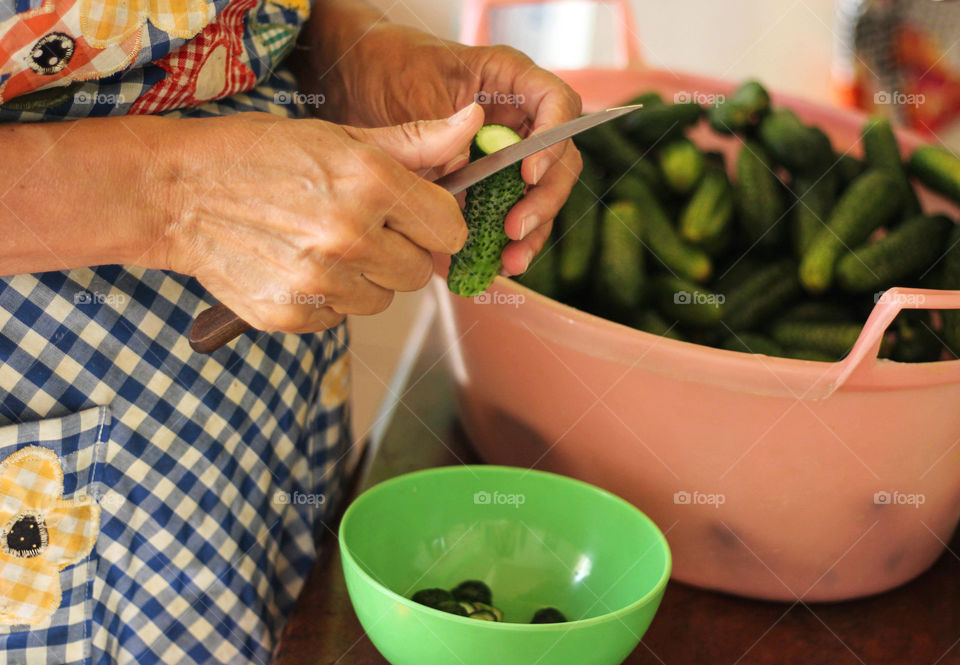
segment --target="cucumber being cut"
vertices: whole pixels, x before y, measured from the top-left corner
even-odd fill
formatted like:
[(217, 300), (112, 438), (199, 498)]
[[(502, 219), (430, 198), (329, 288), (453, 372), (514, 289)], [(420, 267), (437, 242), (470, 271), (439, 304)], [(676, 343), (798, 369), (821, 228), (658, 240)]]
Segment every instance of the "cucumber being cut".
[[(502, 251), (509, 241), (504, 228), (505, 217), (514, 204), (522, 197), (525, 186), (520, 173), (520, 163), (514, 163), (491, 175), (467, 189), (464, 215), (468, 229), (468, 238), (463, 248), (452, 257), (447, 280), (449, 290), (455, 294), (468, 297), (478, 295), (488, 288), (500, 271)], [(475, 136), (471, 149), (471, 159), (477, 159), (523, 140), (514, 130), (503, 125), (491, 124), (481, 128)]]

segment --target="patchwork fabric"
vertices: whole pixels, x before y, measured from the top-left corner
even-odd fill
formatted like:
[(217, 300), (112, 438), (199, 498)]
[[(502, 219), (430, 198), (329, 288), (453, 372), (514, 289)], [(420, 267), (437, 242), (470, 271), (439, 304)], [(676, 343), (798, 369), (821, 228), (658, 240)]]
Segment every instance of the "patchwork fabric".
[(292, 47), (309, 10), (309, 0), (0, 0), (7, 9), (7, 18), (0, 22), (0, 121), (33, 121), (158, 112), (194, 106), (231, 96), (269, 81)]
[(19, 450), (0, 462), (0, 623), (11, 625), (36, 625), (50, 618), (60, 605), (61, 593), (59, 571), (86, 558), (92, 548), (99, 525), (100, 508), (86, 496), (70, 501), (63, 501), (63, 472), (56, 454), (50, 449), (31, 446)]

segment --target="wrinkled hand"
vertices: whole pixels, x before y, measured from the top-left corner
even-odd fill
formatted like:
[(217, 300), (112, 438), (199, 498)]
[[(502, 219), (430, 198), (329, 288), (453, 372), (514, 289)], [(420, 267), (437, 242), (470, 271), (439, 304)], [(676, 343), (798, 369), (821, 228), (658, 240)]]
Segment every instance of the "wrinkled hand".
[[(545, 130), (578, 116), (582, 110), (579, 96), (557, 76), (536, 66), (529, 57), (507, 46), (471, 47), (441, 40), (404, 26), (391, 26), (371, 33), (371, 48), (358, 48), (356, 72), (351, 79), (349, 105), (343, 104), (342, 111), (351, 123), (369, 126), (389, 125), (417, 118), (441, 118), (474, 101), (480, 102), (486, 112), (486, 122), (505, 124), (516, 129), (524, 136)], [(548, 237), (553, 220), (581, 171), (582, 161), (572, 142), (568, 140), (527, 158), (522, 165), (522, 177), (530, 186), (525, 197), (510, 211), (505, 223), (506, 232), (513, 241), (506, 247), (503, 257), (505, 275), (522, 273)], [(447, 167), (452, 168), (465, 162), (467, 154), (465, 150)]]
[(175, 271), (193, 275), (220, 301), (257, 329), (307, 333), (335, 326), (347, 314), (373, 314), (387, 308), (395, 292), (422, 289), (433, 272), (432, 252), (455, 253), (466, 241), (467, 229), (455, 197), (414, 172), (447, 164), (463, 151), (484, 121), (480, 108), (474, 105), (449, 120), (415, 122), (377, 129), (360, 129), (311, 119), (294, 120), (256, 113), (201, 120), (179, 120), (174, 145), (158, 154), (170, 154), (175, 183), (170, 186), (174, 221), (167, 232), (167, 264)]

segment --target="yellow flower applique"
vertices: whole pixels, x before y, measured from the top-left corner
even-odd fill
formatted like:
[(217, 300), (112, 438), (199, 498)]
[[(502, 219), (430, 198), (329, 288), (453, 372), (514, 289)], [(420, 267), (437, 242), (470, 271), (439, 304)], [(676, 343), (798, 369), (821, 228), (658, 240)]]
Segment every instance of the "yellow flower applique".
[(310, 10), (310, 0), (269, 0), (275, 4), (293, 10), (302, 18), (306, 19), (308, 17)]
[(59, 571), (86, 558), (91, 551), (99, 531), (100, 507), (88, 499), (63, 500), (63, 473), (57, 454), (46, 448), (31, 446), (16, 451), (0, 463), (0, 625), (37, 625), (50, 617), (60, 605), (62, 596)]
[(198, 34), (215, 16), (214, 4), (205, 0), (80, 0), (80, 29), (87, 42), (96, 47), (103, 48), (122, 42), (130, 35), (140, 30), (142, 25), (148, 20), (157, 28), (174, 37), (188, 39)]

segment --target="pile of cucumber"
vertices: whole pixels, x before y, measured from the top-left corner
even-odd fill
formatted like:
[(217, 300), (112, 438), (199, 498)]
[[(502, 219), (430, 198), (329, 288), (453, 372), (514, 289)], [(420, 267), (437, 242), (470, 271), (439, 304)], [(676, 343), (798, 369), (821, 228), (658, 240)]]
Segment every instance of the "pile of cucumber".
[[(489, 587), (481, 580), (465, 580), (451, 590), (439, 588), (429, 588), (418, 591), (410, 598), (415, 602), (447, 613), (479, 620), (499, 622), (503, 621), (503, 612), (493, 605), (493, 596)], [(536, 611), (529, 622), (533, 624), (567, 622), (566, 617), (554, 607), (545, 607)]]
[[(544, 295), (651, 333), (736, 351), (810, 360), (837, 361), (849, 351), (880, 294), (892, 286), (960, 289), (960, 229), (946, 216), (922, 212), (913, 179), (960, 204), (960, 158), (935, 146), (920, 146), (904, 164), (893, 130), (885, 118), (871, 118), (862, 129), (863, 159), (837, 152), (822, 129), (804, 123), (788, 108), (774, 108), (766, 89), (756, 81), (747, 81), (720, 104), (706, 109), (695, 103), (667, 104), (656, 92), (644, 93), (629, 102), (645, 104), (644, 108), (575, 138), (584, 158), (584, 171), (555, 223), (552, 236), (519, 281)], [(960, 354), (960, 312), (903, 311), (884, 340), (880, 355), (904, 362), (926, 362)], [(704, 120), (718, 133), (740, 139), (734, 164), (726, 164), (722, 153), (702, 151), (686, 134)]]

